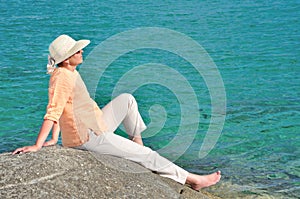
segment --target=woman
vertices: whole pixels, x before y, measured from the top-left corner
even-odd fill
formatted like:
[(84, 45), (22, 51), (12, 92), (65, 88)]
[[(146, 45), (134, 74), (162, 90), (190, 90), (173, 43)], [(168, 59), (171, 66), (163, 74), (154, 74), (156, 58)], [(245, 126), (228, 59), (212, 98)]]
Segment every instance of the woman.
[[(35, 144), (16, 149), (13, 154), (38, 151), (44, 146), (53, 145), (57, 143), (59, 133), (61, 130), (62, 142), (63, 146), (86, 150), (101, 154), (108, 154), (130, 160), (138, 163), (162, 176), (170, 178), (182, 184), (189, 184), (195, 191), (215, 184), (220, 180), (221, 176), (220, 171), (207, 175), (198, 175), (190, 173), (179, 167), (161, 156), (156, 152), (147, 147), (143, 146), (141, 133), (146, 127), (139, 113), (137, 104), (133, 96), (129, 94), (122, 94), (114, 99), (101, 110), (94, 101), (90, 97), (85, 85), (76, 69), (77, 66), (82, 63), (83, 59), (82, 55), (83, 49), (91, 42), (88, 40), (81, 40), (77, 41), (66, 35), (61, 35), (52, 42), (49, 47), (49, 62), (47, 66), (48, 71), (51, 75), (49, 86), (49, 102), (47, 107), (47, 111)], [(117, 135), (113, 133), (122, 122), (130, 138), (130, 140)], [(52, 128), (52, 139), (46, 143), (45, 141)], [(56, 69), (55, 65), (59, 66)]]

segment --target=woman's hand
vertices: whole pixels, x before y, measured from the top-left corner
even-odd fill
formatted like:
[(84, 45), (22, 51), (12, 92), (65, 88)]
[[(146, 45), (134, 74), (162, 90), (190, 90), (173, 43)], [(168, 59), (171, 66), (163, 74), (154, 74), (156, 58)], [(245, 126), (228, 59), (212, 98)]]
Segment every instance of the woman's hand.
[[(36, 144), (31, 146), (27, 146), (20, 148), (16, 149), (12, 154), (22, 153), (31, 152), (35, 152), (41, 149), (44, 144), (45, 141), (50, 131), (51, 130), (54, 123), (53, 121), (49, 120), (44, 120), (42, 125), (38, 136), (36, 142)], [(58, 131), (58, 127), (56, 127), (57, 130), (55, 131)]]
[(31, 152), (35, 152), (41, 149), (41, 147), (36, 146), (38, 145), (33, 145), (31, 146), (27, 146), (16, 149), (12, 154), (14, 154), (12, 155), (17, 154)]
[(46, 146), (52, 146), (56, 144), (57, 142), (57, 140), (53, 139), (52, 139), (48, 141), (43, 144), (44, 148)]

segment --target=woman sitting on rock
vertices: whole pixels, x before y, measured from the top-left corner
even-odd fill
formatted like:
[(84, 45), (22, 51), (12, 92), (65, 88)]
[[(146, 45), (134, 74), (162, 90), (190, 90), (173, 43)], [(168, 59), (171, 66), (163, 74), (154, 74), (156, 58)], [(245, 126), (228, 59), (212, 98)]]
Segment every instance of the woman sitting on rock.
[[(129, 94), (122, 94), (114, 99), (101, 110), (93, 99), (91, 99), (84, 83), (76, 69), (76, 67), (83, 62), (82, 49), (91, 42), (88, 40), (81, 40), (77, 41), (66, 35), (61, 35), (52, 42), (49, 47), (49, 62), (47, 67), (48, 71), (51, 75), (49, 86), (49, 101), (42, 125), (35, 144), (16, 149), (12, 154), (38, 151), (44, 146), (53, 145), (57, 143), (59, 133), (61, 130), (62, 146), (91, 151), (100, 154), (107, 154), (127, 159), (137, 163), (157, 173), (162, 176), (170, 178), (182, 184), (186, 183), (196, 190), (216, 184), (221, 179), (221, 173), (218, 171), (209, 175), (198, 175), (190, 173), (161, 156), (156, 152), (147, 147), (143, 146), (141, 134), (146, 128), (138, 110), (137, 104), (133, 96)], [(122, 122), (130, 138), (130, 140), (113, 133)], [(52, 128), (53, 135), (51, 141), (45, 142)]]

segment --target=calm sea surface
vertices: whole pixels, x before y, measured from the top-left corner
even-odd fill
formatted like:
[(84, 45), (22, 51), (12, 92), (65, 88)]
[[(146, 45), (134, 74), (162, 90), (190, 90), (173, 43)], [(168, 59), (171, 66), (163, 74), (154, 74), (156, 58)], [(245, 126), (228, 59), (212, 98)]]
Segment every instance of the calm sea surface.
[[(1, 44), (0, 63), (0, 152), (11, 151), (17, 147), (34, 143), (47, 105), (47, 89), (49, 77), (45, 72), (49, 43), (60, 34), (68, 34), (76, 39), (88, 38), (92, 42), (85, 50), (85, 56), (89, 55), (97, 45), (116, 34), (137, 28), (152, 27), (166, 28), (183, 34), (193, 39), (206, 50), (217, 66), (222, 77), (226, 93), (226, 119), (222, 133), (212, 151), (203, 158), (197, 157), (207, 131), (211, 116), (211, 107), (210, 94), (201, 76), (194, 70), (189, 62), (176, 54), (160, 49), (139, 49), (122, 55), (108, 67), (98, 85), (95, 99), (101, 107), (109, 101), (118, 79), (136, 66), (154, 63), (166, 65), (176, 70), (189, 82), (197, 97), (199, 113), (199, 126), (193, 142), (181, 157), (176, 159), (176, 163), (190, 171), (202, 174), (219, 169), (223, 172), (222, 182), (207, 190), (224, 198), (296, 198), (300, 196), (300, 28), (300, 1), (295, 0), (287, 1), (282, 0), (268, 1), (186, 1), (88, 1), (11, 1), (0, 1), (0, 40)], [(164, 121), (164, 127), (153, 134), (149, 128), (145, 134), (145, 144), (158, 151), (168, 145), (176, 134), (180, 125), (181, 113), (180, 104), (176, 96), (181, 95), (162, 85), (152, 83), (142, 85), (133, 93), (139, 104), (141, 112), (147, 124), (153, 123), (153, 129), (160, 126), (154, 122)], [(151, 113), (162, 112), (165, 118), (152, 118)], [(162, 154), (171, 159), (175, 153)], [(147, 74), (138, 74), (143, 81)], [(174, 77), (174, 84), (178, 84), (178, 79)], [(183, 151), (179, 144), (178, 150)]]

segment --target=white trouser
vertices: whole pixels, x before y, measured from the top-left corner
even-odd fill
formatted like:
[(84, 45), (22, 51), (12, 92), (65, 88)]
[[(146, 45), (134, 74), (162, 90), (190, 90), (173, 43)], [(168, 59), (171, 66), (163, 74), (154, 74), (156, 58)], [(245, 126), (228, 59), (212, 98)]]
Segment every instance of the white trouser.
[(126, 132), (130, 137), (141, 136), (141, 132), (145, 130), (146, 126), (138, 110), (138, 106), (136, 101), (134, 97), (130, 94), (122, 94), (115, 98), (109, 103), (104, 107), (101, 109), (103, 113), (103, 117), (108, 127), (108, 132), (114, 132), (120, 125), (122, 123), (126, 131)]
[(182, 184), (184, 184), (187, 178), (188, 172), (176, 165), (148, 147), (142, 146), (134, 142), (113, 133), (118, 127), (122, 123), (127, 132), (131, 136), (139, 136), (140, 134), (146, 127), (139, 113), (137, 104), (133, 96), (129, 94), (122, 94), (114, 99), (102, 109), (104, 117), (110, 130), (98, 136), (92, 131), (89, 132), (89, 141), (77, 148), (79, 148), (91, 151), (100, 154), (107, 154), (127, 159), (140, 164), (146, 168), (157, 173), (162, 176), (170, 178)]

